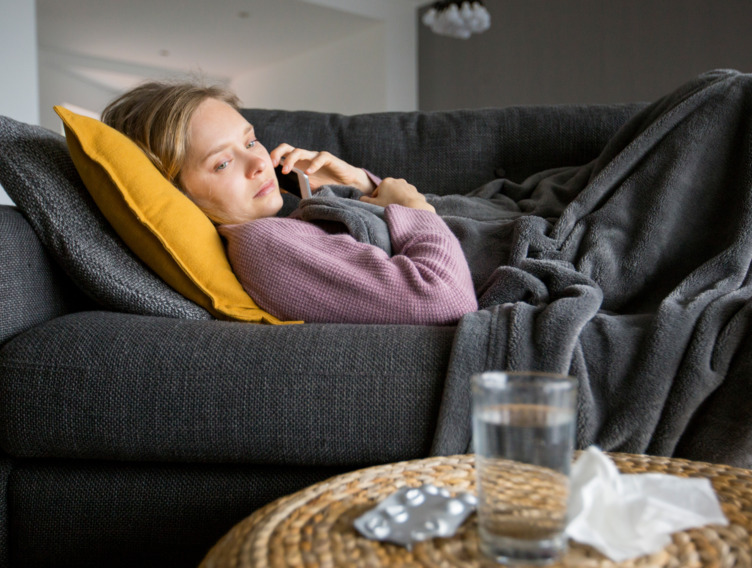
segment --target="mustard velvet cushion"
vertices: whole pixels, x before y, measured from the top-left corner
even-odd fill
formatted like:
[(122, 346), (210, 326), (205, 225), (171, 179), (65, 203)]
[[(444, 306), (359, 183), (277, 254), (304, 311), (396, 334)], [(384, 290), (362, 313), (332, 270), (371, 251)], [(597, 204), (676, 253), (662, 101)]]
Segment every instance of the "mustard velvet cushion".
[(217, 318), (251, 322), (278, 324), (285, 323), (262, 310), (245, 291), (233, 272), (225, 253), (221, 238), (212, 223), (191, 200), (166, 180), (136, 144), (124, 135), (100, 121), (74, 113), (56, 105), (55, 110), (64, 122), (67, 143), (72, 159), (85, 185), (98, 207), (130, 249), (175, 290), (206, 309)]

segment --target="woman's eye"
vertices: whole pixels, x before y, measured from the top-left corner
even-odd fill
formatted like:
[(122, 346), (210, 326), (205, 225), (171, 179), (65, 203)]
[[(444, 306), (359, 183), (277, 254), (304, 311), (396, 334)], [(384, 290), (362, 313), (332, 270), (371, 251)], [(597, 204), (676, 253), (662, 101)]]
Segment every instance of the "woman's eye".
[(226, 161), (216, 166), (215, 171), (220, 171), (226, 169), (230, 162)]
[(252, 148), (256, 145), (257, 141), (257, 139), (256, 139), (249, 141), (246, 146), (246, 148)]

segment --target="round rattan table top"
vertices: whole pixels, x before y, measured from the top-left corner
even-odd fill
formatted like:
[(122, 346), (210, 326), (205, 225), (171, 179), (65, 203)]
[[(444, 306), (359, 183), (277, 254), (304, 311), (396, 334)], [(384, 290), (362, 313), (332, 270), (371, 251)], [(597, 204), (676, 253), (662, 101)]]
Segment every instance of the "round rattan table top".
[[(454, 492), (475, 491), (474, 455), (430, 458), (372, 467), (337, 476), (269, 504), (238, 524), (216, 544), (203, 561), (201, 568), (243, 568), (337, 566), (466, 567), (489, 567), (498, 565), (484, 558), (478, 548), (477, 515), (472, 515), (451, 538), (438, 538), (415, 544), (411, 551), (397, 545), (366, 539), (352, 526), (354, 520), (402, 486), (417, 487), (430, 483)], [(551, 567), (574, 566), (591, 568), (622, 567), (674, 567), (678, 568), (752, 566), (752, 470), (678, 459), (640, 455), (608, 453), (623, 473), (657, 472), (686, 477), (705, 477), (711, 480), (729, 522), (728, 526), (707, 526), (675, 533), (670, 544), (658, 553), (619, 563), (611, 561), (590, 547), (571, 541), (567, 555)]]

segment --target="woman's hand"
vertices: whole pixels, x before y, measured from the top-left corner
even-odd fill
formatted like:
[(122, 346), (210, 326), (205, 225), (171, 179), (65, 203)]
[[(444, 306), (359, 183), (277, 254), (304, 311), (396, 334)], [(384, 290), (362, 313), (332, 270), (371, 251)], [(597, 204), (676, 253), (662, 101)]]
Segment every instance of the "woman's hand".
[(435, 213), (434, 207), (427, 203), (425, 196), (418, 191), (416, 187), (410, 184), (403, 179), (385, 178), (372, 193), (370, 197), (366, 196), (361, 197), (360, 200), (365, 202), (383, 206), (391, 204), (396, 204), (411, 208), (427, 210)]
[(312, 190), (328, 184), (344, 185), (354, 187), (368, 196), (374, 189), (374, 184), (363, 169), (355, 167), (340, 159), (328, 152), (317, 152), (294, 147), (284, 142), (274, 149), (270, 154), (274, 168), (282, 163), (282, 174), (289, 174), (293, 167), (303, 170), (309, 177)]

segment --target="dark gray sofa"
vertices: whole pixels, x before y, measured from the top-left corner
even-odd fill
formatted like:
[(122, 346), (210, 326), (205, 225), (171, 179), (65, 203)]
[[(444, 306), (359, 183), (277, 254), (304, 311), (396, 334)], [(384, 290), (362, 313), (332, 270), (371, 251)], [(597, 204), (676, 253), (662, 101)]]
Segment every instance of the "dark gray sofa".
[[(340, 472), (374, 464), (424, 457), (431, 451), (455, 327), (339, 325), (266, 326), (213, 320), (205, 311), (176, 296), (127, 251), (97, 212), (71, 164), (63, 136), (4, 118), (0, 120), (0, 181), (19, 207), (0, 208), (0, 566), (25, 567), (40, 566), (193, 566), (232, 525), (272, 499)], [(244, 110), (260, 138), (270, 149), (283, 140), (297, 146), (326, 150), (382, 176), (404, 177), (423, 191), (436, 194), (463, 193), (502, 175), (517, 181), (546, 168), (584, 164), (597, 156), (618, 128), (644, 105), (585, 105), (507, 108), (435, 113), (387, 113), (349, 117), (322, 113)]]

